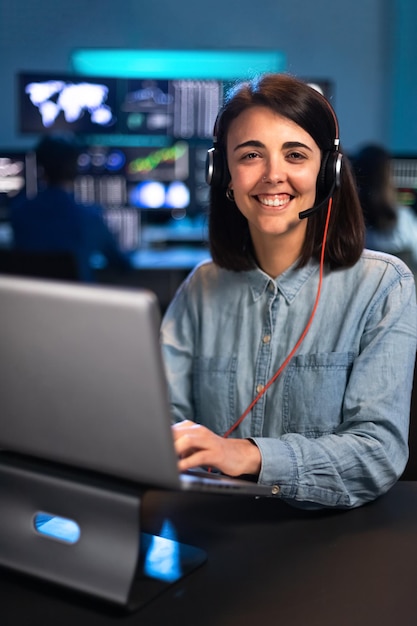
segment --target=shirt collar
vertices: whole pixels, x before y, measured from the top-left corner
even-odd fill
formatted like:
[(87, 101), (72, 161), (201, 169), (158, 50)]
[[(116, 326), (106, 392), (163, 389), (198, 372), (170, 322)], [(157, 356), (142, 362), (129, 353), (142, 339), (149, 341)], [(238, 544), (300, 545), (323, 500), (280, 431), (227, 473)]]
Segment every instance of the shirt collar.
[(268, 288), (276, 292), (280, 292), (288, 304), (292, 302), (306, 281), (318, 270), (319, 266), (318, 261), (311, 259), (303, 268), (297, 268), (297, 261), (278, 277), (273, 279), (258, 267), (248, 272), (248, 278), (254, 301), (260, 299)]

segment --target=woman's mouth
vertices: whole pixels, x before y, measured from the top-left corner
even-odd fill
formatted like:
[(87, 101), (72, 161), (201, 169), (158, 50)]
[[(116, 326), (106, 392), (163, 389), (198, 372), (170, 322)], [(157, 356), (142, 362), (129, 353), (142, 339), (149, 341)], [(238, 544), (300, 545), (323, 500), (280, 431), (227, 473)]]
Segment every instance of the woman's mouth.
[(256, 197), (259, 202), (263, 205), (269, 207), (283, 207), (291, 201), (293, 197), (288, 194), (260, 194), (256, 196)]

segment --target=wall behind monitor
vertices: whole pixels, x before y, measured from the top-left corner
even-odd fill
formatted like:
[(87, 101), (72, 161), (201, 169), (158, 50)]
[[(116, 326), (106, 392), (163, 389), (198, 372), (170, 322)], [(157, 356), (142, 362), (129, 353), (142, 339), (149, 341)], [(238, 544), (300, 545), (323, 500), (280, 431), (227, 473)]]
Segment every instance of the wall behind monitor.
[(395, 0), (395, 15), (393, 14), (392, 26), (393, 50), (391, 68), (391, 85), (389, 117), (390, 119), (388, 143), (394, 153), (407, 152), (417, 154), (417, 123), (416, 118), (417, 100), (417, 3), (413, 0)]
[(348, 2), (325, 0), (240, 0), (238, 4), (215, 0), (203, 5), (192, 0), (162, 0), (146, 3), (140, 0), (123, 0), (122, 4), (109, 0), (44, 0), (38, 3), (31, 0), (0, 0), (0, 78), (2, 89), (0, 100), (0, 145), (12, 147), (29, 146), (38, 138), (19, 135), (17, 128), (15, 93), (15, 74), (23, 70), (69, 70), (71, 52), (77, 48), (137, 48), (278, 49), (286, 54), (288, 71), (300, 76), (330, 79), (335, 85), (334, 104), (340, 120), (342, 143), (347, 150), (353, 150), (362, 143), (372, 141), (395, 145), (396, 151), (407, 151), (410, 132), (399, 138), (391, 115), (407, 117), (406, 103), (400, 104), (390, 95), (396, 73), (396, 62), (415, 63), (397, 52), (399, 38), (396, 34), (397, 6), (401, 8), (401, 21), (407, 20), (403, 16), (406, 0), (352, 0)]

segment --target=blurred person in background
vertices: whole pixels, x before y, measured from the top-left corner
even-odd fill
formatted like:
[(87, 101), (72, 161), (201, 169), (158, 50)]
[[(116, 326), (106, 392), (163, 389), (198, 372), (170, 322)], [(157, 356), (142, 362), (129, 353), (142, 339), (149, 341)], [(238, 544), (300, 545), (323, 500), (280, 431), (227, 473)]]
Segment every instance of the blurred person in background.
[(391, 168), (391, 156), (387, 150), (377, 145), (366, 145), (352, 158), (358, 189), (360, 202), (364, 213), (366, 228), (366, 248), (383, 251), (402, 258), (416, 274), (417, 270), (417, 216), (411, 208), (397, 205), (395, 188)]
[(16, 250), (34, 253), (46, 253), (68, 252), (73, 255), (77, 265), (80, 281), (85, 282), (94, 282), (95, 278), (92, 262), (93, 255), (99, 254), (104, 257), (109, 268), (124, 273), (131, 269), (130, 259), (120, 248), (118, 242), (105, 221), (102, 207), (96, 204), (86, 205), (77, 202), (74, 195), (74, 183), (77, 173), (77, 162), (80, 151), (80, 147), (75, 140), (66, 136), (47, 135), (41, 139), (35, 149), (37, 162), (42, 180), (39, 193), (33, 198), (18, 202), (12, 207), (10, 218), (13, 234), (13, 245)]

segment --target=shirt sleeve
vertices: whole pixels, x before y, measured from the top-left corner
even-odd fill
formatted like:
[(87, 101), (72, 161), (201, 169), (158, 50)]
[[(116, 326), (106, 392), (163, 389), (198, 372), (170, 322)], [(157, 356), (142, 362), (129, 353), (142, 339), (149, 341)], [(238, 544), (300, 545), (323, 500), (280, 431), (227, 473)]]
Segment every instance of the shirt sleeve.
[(194, 337), (194, 325), (192, 324), (189, 306), (186, 296), (185, 284), (183, 284), (168, 308), (163, 319), (161, 329), (161, 344), (165, 367), (168, 373), (170, 401), (171, 405), (172, 421), (177, 422), (185, 419), (194, 420), (194, 412), (192, 404), (192, 368)]
[(417, 321), (414, 280), (408, 275), (380, 294), (371, 311), (361, 341), (361, 350), (354, 362), (346, 389), (343, 405), (343, 420), (334, 433), (311, 439), (296, 433), (287, 433), (278, 438), (253, 438), (254, 443), (260, 448), (263, 463), (258, 481), (279, 485), (281, 496), (305, 507), (318, 506), (347, 508), (357, 506), (373, 499), (385, 492), (395, 483), (404, 470), (408, 454), (408, 434), (411, 392), (416, 351), (416, 325)]

